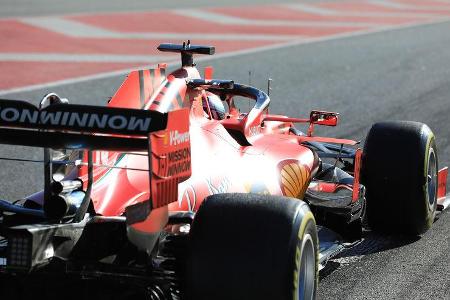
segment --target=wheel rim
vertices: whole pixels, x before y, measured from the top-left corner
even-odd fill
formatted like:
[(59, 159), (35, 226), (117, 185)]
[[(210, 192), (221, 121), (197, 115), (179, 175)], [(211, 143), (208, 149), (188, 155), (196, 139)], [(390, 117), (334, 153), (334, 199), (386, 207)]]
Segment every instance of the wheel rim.
[(314, 295), (316, 270), (315, 269), (315, 255), (314, 244), (312, 238), (310, 234), (306, 234), (303, 238), (301, 252), (301, 257), (299, 274), (298, 295), (298, 299), (303, 300), (308, 300), (313, 299)]
[(427, 183), (427, 192), (429, 208), (432, 212), (434, 210), (434, 206), (436, 199), (437, 177), (437, 167), (436, 156), (433, 148), (430, 148), (428, 159)]

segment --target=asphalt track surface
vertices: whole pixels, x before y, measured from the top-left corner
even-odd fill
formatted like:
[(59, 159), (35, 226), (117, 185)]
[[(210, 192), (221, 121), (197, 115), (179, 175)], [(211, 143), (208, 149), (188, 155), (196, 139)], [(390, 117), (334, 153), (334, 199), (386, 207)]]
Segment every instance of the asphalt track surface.
[[(341, 114), (341, 122), (337, 128), (318, 129), (320, 134), (364, 140), (366, 134), (374, 122), (386, 120), (412, 120), (427, 123), (433, 130), (436, 136), (441, 166), (450, 164), (450, 131), (448, 123), (450, 112), (450, 28), (450, 22), (433, 24), (296, 45), (288, 47), (200, 62), (199, 67), (214, 65), (216, 78), (232, 79), (264, 89), (268, 77), (273, 79), (271, 98), (271, 112), (288, 114), (292, 116), (306, 116), (311, 109), (335, 110)], [(382, 237), (370, 234), (360, 246), (331, 261), (321, 278), (318, 297), (324, 299), (450, 299), (450, 264), (447, 259), (450, 252), (450, 216), (448, 211), (441, 214), (431, 230), (420, 238)], [(71, 103), (104, 104), (124, 79), (122, 75), (96, 80), (56, 86), (50, 90), (70, 99)], [(42, 184), (40, 169), (11, 163), (2, 163), (2, 179), (0, 196), (11, 199), (37, 189)], [(3, 98), (26, 99), (36, 103), (50, 89), (46, 89), (3, 95)], [(41, 155), (28, 149), (1, 147), (0, 155), (37, 157)], [(253, 75), (249, 79), (249, 70)]]

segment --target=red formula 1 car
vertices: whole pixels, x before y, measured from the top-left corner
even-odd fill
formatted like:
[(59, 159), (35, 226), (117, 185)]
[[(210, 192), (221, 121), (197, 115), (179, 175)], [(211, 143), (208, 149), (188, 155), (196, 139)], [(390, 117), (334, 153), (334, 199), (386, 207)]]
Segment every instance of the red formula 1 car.
[[(164, 64), (153, 69), (131, 72), (107, 107), (73, 105), (53, 94), (46, 95), (38, 108), (23, 101), (0, 100), (0, 143), (44, 148), (45, 190), (24, 198), (20, 203), (1, 200), (0, 247), (0, 292), (19, 298), (33, 297), (34, 288), (45, 289), (67, 279), (59, 295), (79, 299), (80, 293), (73, 283), (79, 279), (97, 284), (93, 279), (130, 285), (150, 299), (314, 299), (318, 282), (318, 272), (330, 258), (361, 238), (363, 226), (381, 232), (420, 235), (431, 227), (437, 211), (446, 207), (446, 168), (439, 170), (435, 139), (427, 125), (414, 122), (387, 122), (375, 124), (368, 133), (363, 152), (353, 140), (314, 136), (314, 126), (337, 126), (338, 113), (312, 110), (308, 119), (269, 114), (270, 98), (264, 91), (231, 81), (212, 79), (212, 69), (207, 68), (203, 79), (193, 63), (193, 54), (214, 54), (214, 47), (187, 45), (161, 44), (158, 50), (181, 53), (182, 67), (167, 75)], [(294, 124), (307, 124), (306, 134), (297, 129)], [(253, 103), (248, 111), (243, 110), (242, 102)]]

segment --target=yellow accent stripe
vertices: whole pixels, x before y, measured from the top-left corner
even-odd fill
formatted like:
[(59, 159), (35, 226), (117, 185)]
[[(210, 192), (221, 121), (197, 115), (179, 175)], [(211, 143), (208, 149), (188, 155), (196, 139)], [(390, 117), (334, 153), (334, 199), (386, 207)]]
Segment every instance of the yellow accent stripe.
[[(434, 138), (434, 134), (433, 134), (430, 129), (430, 133), (428, 137), (425, 152), (424, 170), (424, 174), (425, 182), (423, 188), (424, 196), (426, 200), (427, 210), (428, 208), (429, 194), (427, 181), (429, 165), (428, 166), (429, 160), (429, 153), (431, 145), (431, 143)], [(427, 220), (428, 226), (431, 226), (433, 221), (433, 217), (432, 217)]]
[(434, 134), (431, 132), (428, 137), (428, 139), (426, 145), (425, 157), (424, 166), (424, 175), (426, 179), (428, 175), (428, 163), (429, 149), (431, 145), (431, 142), (434, 137)]
[[(297, 246), (296, 250), (295, 259), (296, 268), (294, 270), (294, 283), (293, 300), (299, 300), (298, 295), (298, 285), (299, 273), (300, 265), (301, 253), (301, 249)], [(304, 212), (301, 224), (300, 225), (298, 235), (299, 240), (301, 241), (305, 231), (305, 229), (310, 219), (311, 220), (312, 220), (315, 226), (315, 220), (313, 215), (310, 210), (305, 213), (306, 212)], [(316, 251), (316, 263), (317, 265), (318, 257), (318, 251)], [(318, 274), (316, 274), (316, 278), (318, 278)]]

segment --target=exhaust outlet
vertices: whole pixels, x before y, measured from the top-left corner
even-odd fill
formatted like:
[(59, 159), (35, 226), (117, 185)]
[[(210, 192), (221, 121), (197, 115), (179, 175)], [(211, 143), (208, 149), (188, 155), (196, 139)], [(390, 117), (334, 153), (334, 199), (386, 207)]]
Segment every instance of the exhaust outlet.
[(82, 191), (76, 191), (66, 194), (52, 195), (48, 200), (44, 202), (44, 212), (46, 217), (51, 220), (60, 220), (64, 218), (73, 217), (80, 206), (83, 200), (85, 193)]

